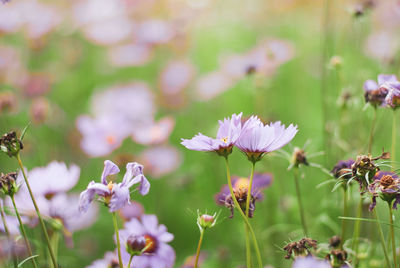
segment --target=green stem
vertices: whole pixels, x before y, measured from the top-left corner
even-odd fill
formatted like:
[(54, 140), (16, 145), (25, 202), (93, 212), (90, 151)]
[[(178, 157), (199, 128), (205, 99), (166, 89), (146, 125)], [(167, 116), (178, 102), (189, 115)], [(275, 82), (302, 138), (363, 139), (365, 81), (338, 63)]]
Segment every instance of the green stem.
[(135, 255), (131, 255), (129, 260), (128, 265), (127, 267), (130, 268), (131, 266), (132, 260), (134, 256)]
[(294, 177), (295, 181), (296, 191), (299, 207), (300, 214), (303, 230), (305, 236), (307, 237), (308, 235), (307, 227), (306, 225), (304, 211), (304, 207), (303, 207), (301, 195), (299, 181), (298, 174), (299, 172), (298, 167), (295, 167), (294, 170)]
[(393, 257), (394, 267), (397, 267), (397, 260), (396, 247), (395, 236), (393, 222), (393, 216), (391, 203), (393, 202), (388, 202), (389, 215), (391, 236), (392, 244), (392, 251)]
[(360, 198), (357, 211), (357, 219), (355, 222), (354, 227), (354, 231), (352, 244), (352, 248), (355, 253), (355, 257), (356, 259), (355, 263), (357, 263), (358, 255), (358, 246), (360, 230), (360, 223), (361, 223), (359, 219), (361, 218), (362, 214), (362, 203), (363, 201), (361, 195)]
[(200, 236), (197, 249), (196, 254), (196, 256), (194, 268), (197, 268), (198, 266), (198, 262), (200, 254), (200, 251), (204, 235), (204, 230), (201, 229), (200, 232)]
[(373, 214), (376, 220), (377, 225), (380, 238), (381, 245), (384, 253), (386, 264), (387, 267), (390, 268), (391, 266), (388, 255), (384, 239), (384, 235), (382, 229), (377, 212), (375, 207), (374, 211), (373, 209)]
[(8, 227), (5, 215), (2, 204), (4, 204), (3, 199), (1, 203), (0, 201), (0, 212), (2, 220), (4, 227), (5, 232), (9, 243), (10, 246), (11, 244), (11, 253), (13, 261), (14, 268), (16, 268), (18, 267), (18, 263), (16, 255), (14, 249), (13, 243), (11, 239), (10, 233)]
[(241, 208), (234, 194), (234, 193), (231, 180), (229, 165), (228, 159), (229, 158), (225, 157), (225, 161), (227, 174), (227, 178), (228, 184), (232, 198), (236, 207), (248, 228), (252, 237), (253, 242), (253, 246), (256, 252), (257, 259), (259, 264), (259, 267), (261, 268), (263, 267), (262, 262), (262, 260), (260, 252), (255, 234), (248, 219)]
[(37, 215), (41, 225), (42, 230), (45, 236), (46, 241), (50, 255), (53, 265), (55, 268), (59, 268), (58, 267), (56, 260), (50, 241), (45, 225), (38, 207), (35, 199), (28, 181), (26, 173), (24, 168), (19, 153), (18, 155), (17, 153), (16, 158), (21, 169), (25, 182), (35, 209)]
[(59, 233), (56, 231), (55, 231), (52, 236), (51, 238), (52, 248), (54, 249), (54, 253), (57, 261), (58, 252), (59, 238)]
[[(344, 186), (343, 189), (343, 216), (346, 217), (347, 217), (348, 213), (347, 198), (347, 186)], [(343, 219), (342, 222), (341, 239), (341, 246), (343, 249), (343, 245), (346, 237), (346, 220)]]
[(117, 242), (117, 249), (118, 253), (119, 267), (122, 268), (123, 268), (123, 264), (122, 260), (121, 251), (120, 241), (119, 234), (118, 226), (116, 212), (113, 212), (112, 214), (113, 218), (113, 222), (116, 236)]
[(374, 132), (376, 122), (377, 114), (377, 108), (374, 108), (374, 113), (371, 125), (371, 129), (370, 133), (368, 149), (368, 154), (371, 154), (372, 152), (372, 148)]
[[(26, 247), (30, 256), (33, 256), (30, 244), (28, 238), (26, 234), (25, 229), (23, 224), (19, 213), (17, 207), (15, 203), (15, 200), (13, 195), (9, 196), (11, 197), (12, 203), (20, 226), (20, 230), (22, 235), (23, 236)], [(35, 268), (37, 268), (37, 264), (36, 263), (35, 258), (31, 258), (32, 263)]]
[(251, 247), (250, 243), (249, 230), (247, 225), (245, 223), (245, 234), (246, 250), (246, 261), (247, 267), (251, 268), (252, 267), (251, 258)]

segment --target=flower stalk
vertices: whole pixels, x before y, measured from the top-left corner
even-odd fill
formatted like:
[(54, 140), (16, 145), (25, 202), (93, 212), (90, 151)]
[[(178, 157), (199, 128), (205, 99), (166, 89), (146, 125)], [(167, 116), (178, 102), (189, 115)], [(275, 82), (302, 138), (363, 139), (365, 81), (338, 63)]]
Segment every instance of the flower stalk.
[[(30, 256), (33, 256), (32, 250), (27, 236), (25, 230), (24, 226), (19, 213), (16, 205), (14, 196), (12, 195), (10, 195), (14, 209), (15, 212), (20, 226), (20, 230), (22, 235), (23, 236), (26, 247)], [(32, 257), (31, 260), (32, 263), (35, 268), (37, 268), (38, 267), (36, 263), (35, 258)]]
[[(198, 263), (200, 254), (200, 251), (204, 235), (204, 230), (202, 229), (200, 229), (200, 236), (197, 249), (196, 254), (195, 263), (194, 268), (197, 268), (198, 267)], [(129, 265), (128, 267), (130, 267)]]
[(45, 224), (43, 220), (40, 212), (35, 199), (29, 183), (19, 154), (18, 152), (15, 156), (21, 169), (24, 179), (32, 201), (35, 208), (36, 213), (40, 222), (41, 227), (45, 237), (48, 248), (52, 262), (53, 266), (56, 268), (58, 268), (57, 262), (55, 256), (55, 255), (51, 246), (51, 244), (46, 228)]
[[(0, 202), (0, 213), (2, 220), (5, 232), (10, 245), (12, 245), (12, 244), (10, 233), (8, 227), (8, 226), (5, 215), (3, 208), (3, 207)], [(16, 268), (18, 267), (18, 263), (17, 258), (15, 254), (14, 247), (12, 246), (11, 249), (12, 253), (11, 251), (13, 262), (13, 264), (14, 268)]]
[(299, 171), (298, 167), (295, 167), (294, 170), (294, 176), (296, 191), (296, 193), (298, 201), (300, 214), (303, 230), (305, 236), (308, 237), (308, 233), (305, 219), (303, 203), (302, 202), (300, 187), (299, 182)]
[(120, 243), (119, 232), (117, 220), (116, 212), (113, 212), (112, 214), (114, 227), (116, 236), (117, 244), (118, 257), (119, 265), (120, 268), (123, 268), (123, 265), (121, 253), (121, 247)]
[(392, 250), (394, 267), (397, 267), (397, 259), (396, 246), (394, 229), (393, 216), (392, 202), (386, 202), (388, 203), (389, 215), (390, 228), (392, 245)]
[(226, 170), (227, 174), (227, 178), (228, 184), (232, 198), (236, 207), (243, 219), (248, 228), (252, 238), (253, 242), (253, 246), (256, 252), (256, 254), (259, 266), (261, 268), (263, 267), (262, 262), (262, 260), (260, 252), (255, 234), (248, 219), (242, 210), (234, 194), (230, 173), (228, 158), (226, 156), (225, 158)]

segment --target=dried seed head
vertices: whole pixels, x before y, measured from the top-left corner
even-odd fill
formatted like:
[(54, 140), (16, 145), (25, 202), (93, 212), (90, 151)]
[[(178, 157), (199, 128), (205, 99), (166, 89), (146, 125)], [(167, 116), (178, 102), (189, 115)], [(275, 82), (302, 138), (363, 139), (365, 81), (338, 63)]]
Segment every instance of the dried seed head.
[(4, 152), (10, 157), (16, 156), (23, 147), (23, 145), (20, 139), (18, 139), (15, 131), (4, 134), (0, 139), (0, 150)]
[(12, 173), (5, 174), (1, 173), (0, 178), (0, 189), (1, 193), (6, 194), (4, 195), (12, 196), (17, 192), (19, 188), (16, 182), (17, 177), (17, 173), (16, 172), (12, 172)]

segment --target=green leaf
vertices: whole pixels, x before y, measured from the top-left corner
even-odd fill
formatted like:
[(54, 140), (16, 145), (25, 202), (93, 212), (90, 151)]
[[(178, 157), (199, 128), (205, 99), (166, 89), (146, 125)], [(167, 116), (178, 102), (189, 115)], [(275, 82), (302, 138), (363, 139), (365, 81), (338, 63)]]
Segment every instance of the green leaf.
[(25, 135), (28, 128), (30, 127), (31, 123), (30, 121), (25, 127), (22, 132), (20, 138), (21, 142), (22, 141)]
[(34, 255), (32, 256), (31, 256), (25, 259), (17, 265), (19, 266), (17, 267), (20, 267), (26, 262), (31, 259), (38, 257), (40, 255)]

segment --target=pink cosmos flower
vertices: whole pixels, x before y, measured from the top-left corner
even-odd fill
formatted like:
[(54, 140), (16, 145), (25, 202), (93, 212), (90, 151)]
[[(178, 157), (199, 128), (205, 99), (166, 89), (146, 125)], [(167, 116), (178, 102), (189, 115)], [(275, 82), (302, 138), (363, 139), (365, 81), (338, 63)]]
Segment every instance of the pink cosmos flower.
[(263, 124), (258, 117), (252, 116), (243, 126), (240, 136), (235, 144), (241, 151), (245, 153), (250, 161), (255, 162), (261, 160), (262, 156), (267, 153), (274, 151), (281, 148), (292, 140), (298, 131), (297, 126), (290, 124), (288, 128), (285, 128), (285, 125), (282, 125), (280, 121), (271, 123), (268, 125)]
[(233, 114), (231, 118), (225, 118), (224, 121), (219, 121), (219, 129), (216, 138), (211, 138), (200, 133), (191, 139), (182, 139), (181, 145), (182, 144), (188, 149), (198, 151), (212, 151), (216, 152), (220, 155), (225, 156), (229, 155), (232, 151), (232, 146), (236, 143), (241, 133), (242, 125), (241, 120), (242, 113), (238, 114), (239, 115)]

